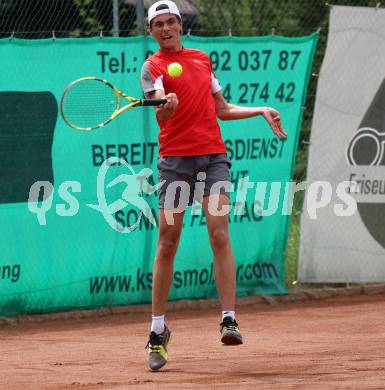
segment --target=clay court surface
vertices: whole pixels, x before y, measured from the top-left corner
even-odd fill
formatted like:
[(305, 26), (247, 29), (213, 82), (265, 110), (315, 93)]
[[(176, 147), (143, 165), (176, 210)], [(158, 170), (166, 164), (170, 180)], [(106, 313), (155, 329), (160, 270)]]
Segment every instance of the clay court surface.
[(155, 373), (149, 372), (145, 363), (146, 355), (145, 347), (149, 325), (149, 314), (119, 315), (90, 319), (54, 321), (42, 324), (32, 323), (0, 328), (0, 389), (125, 389), (129, 388), (146, 389), (194, 389), (198, 387), (208, 389), (385, 389), (385, 296), (355, 296), (303, 303), (281, 304), (272, 306), (260, 305), (239, 308), (238, 317), (245, 342), (243, 346), (225, 347), (219, 343), (218, 310), (176, 312), (168, 314), (168, 322), (173, 333), (169, 362), (163, 371)]

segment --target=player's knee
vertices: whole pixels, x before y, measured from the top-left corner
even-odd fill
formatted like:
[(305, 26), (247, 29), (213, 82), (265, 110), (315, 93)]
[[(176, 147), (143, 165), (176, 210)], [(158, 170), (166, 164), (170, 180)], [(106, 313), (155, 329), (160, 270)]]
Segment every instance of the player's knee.
[(229, 237), (228, 232), (222, 229), (214, 229), (210, 234), (210, 239), (211, 243), (214, 248), (222, 249), (223, 247), (227, 246), (229, 241)]
[(179, 241), (177, 237), (162, 237), (164, 238), (159, 238), (158, 245), (158, 251), (162, 253), (164, 255), (161, 257), (168, 256), (173, 257), (175, 254), (177, 250)]

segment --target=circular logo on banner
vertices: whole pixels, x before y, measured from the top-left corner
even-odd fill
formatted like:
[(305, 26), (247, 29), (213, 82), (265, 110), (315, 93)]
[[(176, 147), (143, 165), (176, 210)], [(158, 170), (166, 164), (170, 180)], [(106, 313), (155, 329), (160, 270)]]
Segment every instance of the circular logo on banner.
[(346, 153), (347, 161), (352, 167), (365, 167), (364, 173), (354, 174), (354, 168), (352, 170), (352, 175), (357, 184), (358, 193), (366, 199), (357, 201), (357, 205), (360, 216), (366, 228), (373, 238), (385, 249), (385, 168), (379, 176), (378, 166), (385, 166), (385, 79), (381, 85), (363, 118), (357, 132), (350, 141)]

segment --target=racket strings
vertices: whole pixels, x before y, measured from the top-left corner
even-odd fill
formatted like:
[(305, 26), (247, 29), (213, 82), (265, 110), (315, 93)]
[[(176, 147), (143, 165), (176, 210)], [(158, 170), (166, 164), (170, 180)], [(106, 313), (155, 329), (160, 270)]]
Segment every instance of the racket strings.
[(119, 106), (119, 97), (110, 86), (100, 81), (94, 80), (82, 80), (69, 88), (64, 98), (63, 105), (63, 115), (70, 124), (76, 127), (85, 129), (98, 127), (108, 121)]

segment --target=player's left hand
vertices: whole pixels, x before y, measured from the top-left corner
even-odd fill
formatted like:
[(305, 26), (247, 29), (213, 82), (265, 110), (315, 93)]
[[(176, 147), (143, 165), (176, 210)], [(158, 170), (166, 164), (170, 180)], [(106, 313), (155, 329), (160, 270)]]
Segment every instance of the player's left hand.
[(287, 138), (287, 134), (284, 130), (282, 126), (280, 115), (278, 111), (272, 108), (266, 107), (263, 113), (263, 116), (265, 119), (269, 124), (274, 134), (280, 138), (281, 139), (285, 139)]

